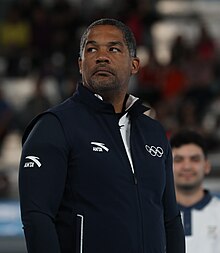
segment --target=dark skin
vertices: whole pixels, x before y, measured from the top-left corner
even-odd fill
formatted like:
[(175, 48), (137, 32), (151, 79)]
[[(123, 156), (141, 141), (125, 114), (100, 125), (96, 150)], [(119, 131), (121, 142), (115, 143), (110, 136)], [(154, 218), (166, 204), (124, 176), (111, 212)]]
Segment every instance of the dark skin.
[(114, 107), (116, 113), (120, 113), (123, 107), (123, 103), (127, 92), (130, 77), (138, 72), (140, 63), (139, 58), (130, 56), (129, 52), (122, 33), (117, 27), (110, 25), (99, 25), (94, 27), (89, 31), (81, 59), (79, 57), (79, 67), (82, 77), (83, 85), (85, 86), (93, 92), (98, 94), (102, 97), (104, 101), (111, 103)]

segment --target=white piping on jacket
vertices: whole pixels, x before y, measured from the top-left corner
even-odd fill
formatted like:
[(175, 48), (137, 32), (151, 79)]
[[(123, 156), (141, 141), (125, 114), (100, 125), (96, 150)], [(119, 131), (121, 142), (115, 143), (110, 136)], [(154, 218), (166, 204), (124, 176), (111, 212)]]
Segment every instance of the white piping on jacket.
[(126, 113), (120, 118), (119, 123), (120, 131), (125, 148), (131, 167), (133, 175), (134, 173), (134, 168), (132, 159), (131, 155), (130, 144), (130, 128), (131, 126), (129, 117), (128, 113)]
[(81, 219), (80, 232), (80, 253), (84, 252), (83, 251), (83, 236), (84, 230), (83, 232), (84, 226), (84, 219), (83, 215), (77, 214), (77, 216)]

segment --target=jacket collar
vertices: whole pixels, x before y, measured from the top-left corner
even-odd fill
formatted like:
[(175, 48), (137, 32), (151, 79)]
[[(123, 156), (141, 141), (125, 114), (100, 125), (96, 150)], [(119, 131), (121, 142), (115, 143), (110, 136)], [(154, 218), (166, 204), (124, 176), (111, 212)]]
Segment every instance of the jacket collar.
[(204, 190), (204, 197), (198, 202), (192, 205), (193, 206), (186, 207), (180, 204), (178, 204), (181, 211), (184, 211), (194, 209), (200, 210), (202, 209), (211, 201), (212, 197), (212, 196), (208, 190)]
[[(97, 111), (102, 111), (100, 112), (111, 114), (115, 114), (114, 108), (113, 105), (102, 100), (101, 96), (98, 95), (93, 93), (86, 87), (81, 84), (83, 83), (79, 83), (77, 89), (72, 98), (77, 100), (85, 104), (90, 108)], [(125, 112), (127, 112), (132, 115), (136, 115), (144, 112), (150, 109), (142, 104), (142, 101), (138, 98), (137, 98), (132, 95), (128, 94), (128, 99), (127, 97)]]

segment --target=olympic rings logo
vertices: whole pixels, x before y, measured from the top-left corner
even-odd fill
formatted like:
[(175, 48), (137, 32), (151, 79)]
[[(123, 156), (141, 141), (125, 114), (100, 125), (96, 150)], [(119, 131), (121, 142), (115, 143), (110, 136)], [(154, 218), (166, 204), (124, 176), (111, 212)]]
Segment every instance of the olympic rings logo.
[(164, 152), (162, 148), (160, 147), (151, 146), (145, 145), (146, 150), (153, 156), (162, 157), (162, 156)]

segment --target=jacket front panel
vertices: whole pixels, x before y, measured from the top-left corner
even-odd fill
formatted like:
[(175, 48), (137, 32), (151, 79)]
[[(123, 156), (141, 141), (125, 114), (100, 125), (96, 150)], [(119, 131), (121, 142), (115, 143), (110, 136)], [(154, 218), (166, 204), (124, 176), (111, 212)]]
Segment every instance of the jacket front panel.
[[(142, 244), (141, 239), (141, 218), (138, 206), (138, 194), (131, 169), (117, 123), (118, 121), (116, 116), (107, 114), (103, 118), (85, 111), (80, 110), (79, 121), (73, 123), (73, 127), (70, 126), (69, 130), (74, 129), (73, 134), (69, 137), (69, 142), (72, 143), (68, 169), (68, 181), (73, 194), (72, 207), (72, 212), (76, 221), (75, 228), (79, 231), (74, 234), (78, 235), (81, 228), (79, 227), (80, 220), (79, 215), (83, 216), (84, 223), (83, 244), (84, 252), (121, 252), (122, 249), (128, 252), (143, 252), (140, 248)], [(79, 245), (80, 240), (74, 238), (76, 242)], [(69, 204), (69, 199), (62, 205)]]
[[(166, 181), (166, 162), (168, 150), (168, 146), (165, 137), (161, 134), (157, 136), (155, 133), (161, 132), (160, 125), (142, 114), (138, 115), (131, 114), (131, 154), (134, 166), (135, 174), (134, 176), (124, 146), (118, 124), (118, 117), (116, 114), (107, 112), (101, 114), (84, 104), (76, 100), (74, 107), (69, 110), (69, 115), (65, 114), (62, 110), (54, 112), (64, 124), (65, 133), (71, 148), (71, 154), (69, 158), (68, 180), (73, 197), (72, 202), (72, 211), (75, 218), (75, 225), (83, 220), (83, 244), (84, 252), (107, 252), (147, 252), (146, 248), (150, 249), (154, 252), (164, 252), (165, 246), (164, 217), (163, 194), (164, 196)], [(160, 241), (155, 242), (155, 238), (160, 238)], [(176, 215), (176, 210), (174, 206), (174, 215)], [(75, 239), (78, 244), (81, 240)], [(65, 206), (65, 195), (64, 197), (64, 208)]]

